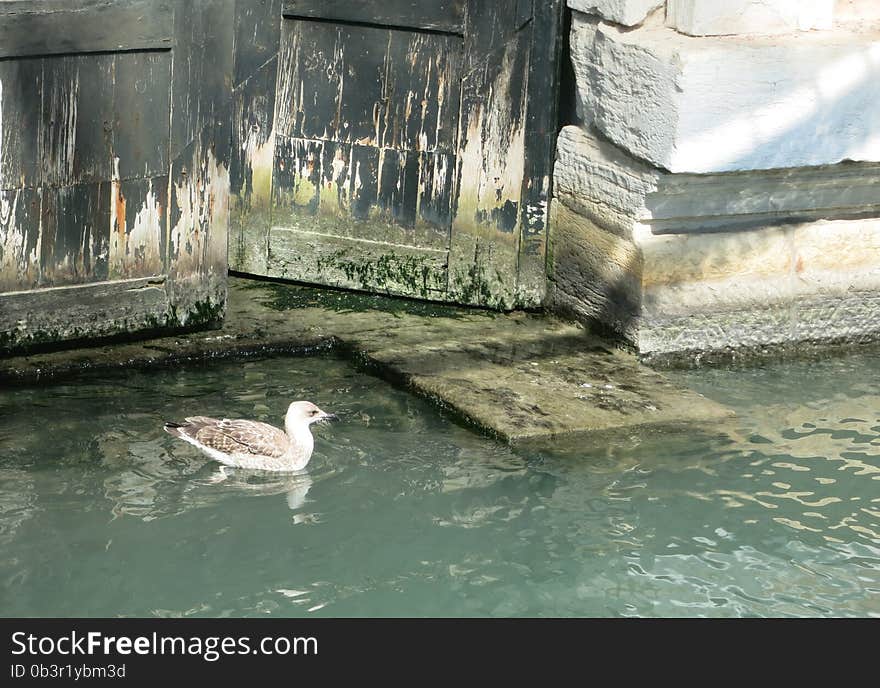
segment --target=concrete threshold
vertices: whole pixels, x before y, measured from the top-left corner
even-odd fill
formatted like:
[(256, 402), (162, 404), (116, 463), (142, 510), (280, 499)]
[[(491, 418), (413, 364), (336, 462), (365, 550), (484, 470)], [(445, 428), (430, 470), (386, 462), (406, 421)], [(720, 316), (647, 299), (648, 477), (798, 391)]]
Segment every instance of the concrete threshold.
[(582, 326), (549, 315), (517, 312), (507, 314), (424, 303), (386, 297), (316, 289), (274, 282), (230, 278), (227, 313), (222, 328), (134, 342), (0, 358), (0, 383), (33, 383), (67, 377), (84, 371), (129, 366), (139, 367), (251, 355), (304, 354), (335, 350), (344, 352), (375, 373), (428, 398), (485, 432), (512, 443), (645, 427), (662, 427), (696, 423), (710, 425), (732, 416), (732, 411), (640, 364), (636, 357), (587, 332)]

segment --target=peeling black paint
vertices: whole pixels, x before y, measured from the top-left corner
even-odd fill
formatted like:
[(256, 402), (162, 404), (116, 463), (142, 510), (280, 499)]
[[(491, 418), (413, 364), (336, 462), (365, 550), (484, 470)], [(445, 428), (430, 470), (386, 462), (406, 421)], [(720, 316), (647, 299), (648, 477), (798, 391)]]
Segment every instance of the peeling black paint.
[(123, 179), (130, 178), (144, 178), (167, 172), (169, 163), (171, 57), (167, 52), (135, 52), (116, 54), (113, 112), (113, 156), (119, 160), (119, 177)]
[(43, 61), (39, 59), (0, 60), (0, 81), (3, 85), (2, 99), (0, 99), (0, 116), (3, 122), (12, 122), (15, 126), (3, 126), (0, 144), (0, 189), (34, 188), (39, 186), (41, 173), (39, 147), (39, 132), (42, 103)]
[(43, 218), (40, 286), (57, 286), (106, 280), (108, 275), (109, 238), (107, 230), (110, 211), (110, 185), (106, 183), (86, 184), (43, 189)]

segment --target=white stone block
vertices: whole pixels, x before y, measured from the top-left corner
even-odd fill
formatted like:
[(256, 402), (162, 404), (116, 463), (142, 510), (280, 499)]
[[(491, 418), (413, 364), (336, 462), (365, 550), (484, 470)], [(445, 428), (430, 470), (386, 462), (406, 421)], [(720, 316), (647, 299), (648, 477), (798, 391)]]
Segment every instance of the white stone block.
[(652, 11), (662, 6), (665, 0), (568, 0), (568, 6), (573, 9), (584, 13), (599, 16), (607, 21), (631, 27), (642, 23)]
[(880, 22), (880, 2), (877, 0), (836, 0), (834, 8), (834, 22), (837, 24), (850, 24), (855, 25)]
[(847, 160), (880, 162), (880, 29), (865, 27), (859, 32), (839, 30), (772, 36), (690, 38), (664, 26), (651, 24), (626, 32), (575, 12), (572, 27), (571, 56), (578, 83), (579, 108), (585, 121), (593, 123), (607, 138), (635, 156), (670, 171), (700, 173), (824, 165)]
[(831, 29), (833, 24), (834, 0), (723, 0), (667, 0), (666, 24), (683, 33), (694, 36), (745, 34), (779, 34), (816, 29)]

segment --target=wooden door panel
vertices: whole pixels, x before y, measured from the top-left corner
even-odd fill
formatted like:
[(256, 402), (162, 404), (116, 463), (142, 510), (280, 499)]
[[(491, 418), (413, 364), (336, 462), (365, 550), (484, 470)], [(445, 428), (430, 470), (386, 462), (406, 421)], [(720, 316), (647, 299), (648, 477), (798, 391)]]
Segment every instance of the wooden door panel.
[[(432, 286), (447, 278), (446, 289), (407, 291), (405, 278), (373, 284), (348, 280), (355, 287), (397, 293), (500, 308), (541, 305), (546, 289), (547, 208), (555, 135), (561, 0), (281, 0), (281, 21), (272, 22), (279, 0), (268, 0), (259, 17), (249, 13), (242, 25), (278, 29), (279, 54), (267, 58), (236, 87), (240, 100), (236, 142), (240, 150), (241, 173), (233, 181), (237, 248), (232, 258), (235, 269), (322, 284), (344, 284), (332, 259), (343, 246), (348, 273), (361, 252), (359, 275), (371, 275), (367, 261), (381, 261), (385, 254), (428, 251)], [(295, 255), (298, 235), (302, 252), (316, 252), (312, 259)], [(246, 49), (237, 65), (252, 63), (251, 49)], [(436, 252), (448, 254), (441, 271)], [(322, 236), (332, 250), (317, 248)], [(274, 101), (277, 107), (269, 114), (264, 104)]]
[[(284, 18), (281, 32), (270, 236), (268, 240), (268, 268), (287, 278), (350, 286), (435, 298), (445, 292), (446, 260), (451, 226), (462, 42), (460, 36), (414, 30)], [(416, 260), (420, 264), (413, 278), (405, 276)]]
[(0, 1), (0, 352), (32, 345), (155, 328), (205, 325), (221, 315), (225, 303), (229, 117), (226, 111), (231, 100), (233, 0), (40, 0)]
[[(161, 275), (165, 270), (165, 234), (162, 213), (169, 165), (171, 54), (167, 51), (135, 51), (0, 60), (0, 134), (3, 143), (0, 167), (0, 187), (20, 192), (9, 209), (19, 215), (26, 209), (36, 227), (7, 223), (2, 237), (4, 246), (32, 243), (31, 234), (38, 233), (40, 252), (22, 253), (3, 249), (3, 280), (20, 290), (95, 282), (110, 279)], [(22, 263), (14, 268), (13, 259)]]

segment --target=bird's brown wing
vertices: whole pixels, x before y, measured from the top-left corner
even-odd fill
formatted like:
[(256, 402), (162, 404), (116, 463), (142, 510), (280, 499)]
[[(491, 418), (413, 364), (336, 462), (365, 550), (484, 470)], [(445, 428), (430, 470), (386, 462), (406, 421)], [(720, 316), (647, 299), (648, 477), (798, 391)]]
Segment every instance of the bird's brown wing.
[(279, 429), (271, 425), (257, 421), (224, 419), (219, 420), (202, 417), (186, 418), (188, 423), (199, 428), (191, 436), (204, 445), (227, 454), (247, 452), (256, 455), (279, 457), (285, 453), (289, 443), (287, 435)]

